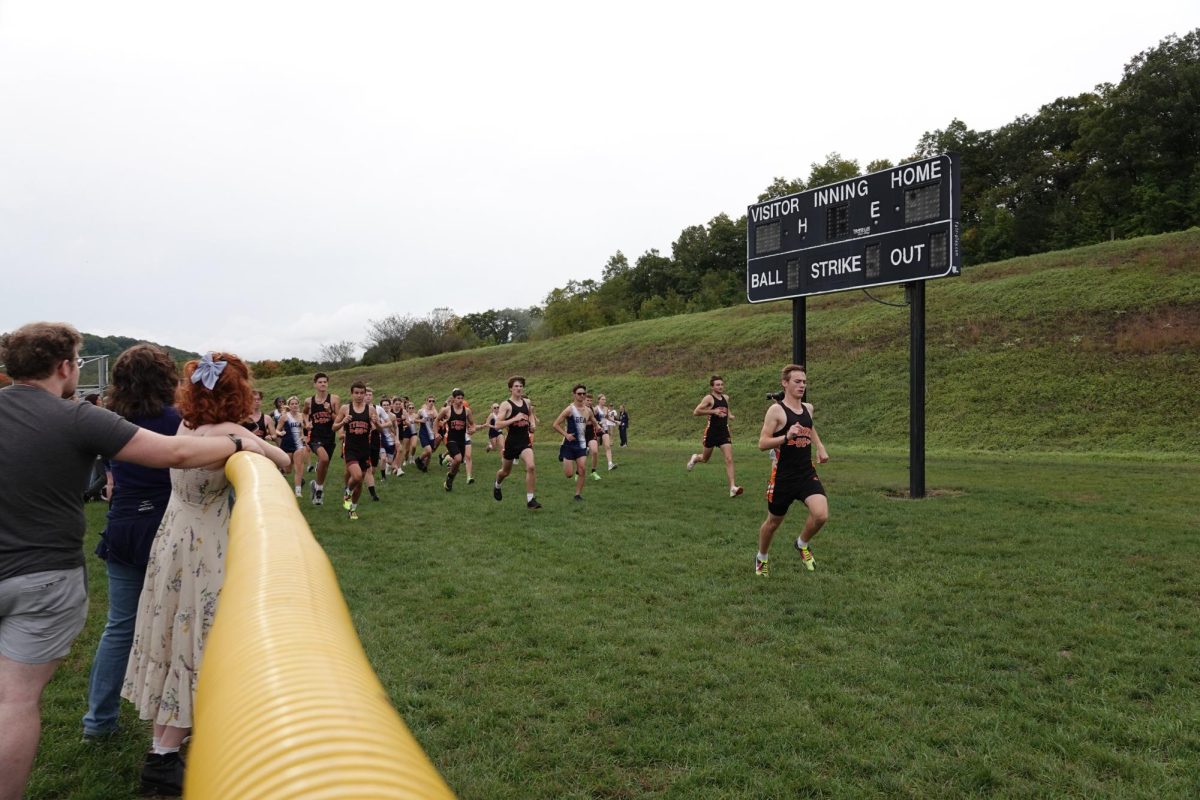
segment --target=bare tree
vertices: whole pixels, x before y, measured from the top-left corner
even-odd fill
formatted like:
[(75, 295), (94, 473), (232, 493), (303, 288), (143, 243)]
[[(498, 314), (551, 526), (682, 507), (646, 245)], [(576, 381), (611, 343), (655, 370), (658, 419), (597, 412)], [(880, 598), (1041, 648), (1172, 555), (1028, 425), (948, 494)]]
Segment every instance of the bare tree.
[(356, 361), (355, 354), (357, 347), (354, 342), (344, 340), (333, 344), (320, 346), (320, 363), (328, 368), (337, 369), (348, 367)]

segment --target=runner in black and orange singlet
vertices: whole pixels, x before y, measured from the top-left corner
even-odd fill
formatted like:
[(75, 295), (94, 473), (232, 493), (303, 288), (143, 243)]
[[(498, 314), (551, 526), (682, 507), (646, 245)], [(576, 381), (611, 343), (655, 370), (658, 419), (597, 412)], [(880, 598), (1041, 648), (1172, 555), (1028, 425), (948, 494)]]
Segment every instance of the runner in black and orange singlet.
[(494, 482), (493, 496), (498, 501), (502, 500), (501, 484), (510, 473), (514, 462), (519, 459), (525, 464), (527, 508), (538, 509), (542, 507), (536, 499), (536, 473), (531, 438), (536, 426), (536, 420), (529, 402), (524, 396), (525, 380), (520, 375), (509, 378), (510, 397), (501, 403), (496, 416), (496, 428), (507, 431), (502, 455), (502, 464)]
[(706, 416), (708, 420), (704, 433), (701, 452), (690, 456), (685, 468), (690, 472), (697, 463), (708, 463), (714, 448), (719, 448), (723, 454), (729, 487), (729, 497), (737, 497), (743, 493), (742, 487), (736, 484), (733, 461), (731, 437), (728, 422), (735, 418), (730, 409), (723, 379), (718, 375), (713, 375), (710, 379), (710, 390), (693, 411), (693, 416)]
[(328, 375), (319, 371), (314, 377), (314, 394), (306, 398), (302, 406), (305, 428), (309, 430), (309, 447), (318, 459), (316, 467), (316, 480), (309, 483), (313, 505), (322, 505), (324, 485), (330, 459), (334, 451), (335, 439), (333, 429), (334, 418), (340, 408), (339, 396), (328, 393)]
[(773, 537), (792, 503), (798, 500), (807, 505), (808, 513), (802, 532), (794, 544), (806, 569), (813, 572), (815, 564), (809, 544), (828, 519), (829, 513), (827, 497), (812, 462), (812, 448), (815, 444), (819, 463), (825, 464), (830, 458), (813, 425), (811, 404), (803, 402), (807, 381), (804, 367), (792, 364), (782, 370), (783, 398), (771, 406), (766, 414), (758, 443), (760, 450), (774, 450), (775, 457), (767, 490), (768, 515), (760, 528), (755, 567), (756, 576), (768, 576), (768, 551)]
[(474, 426), (470, 410), (465, 404), (465, 392), (456, 387), (451, 394), (451, 403), (442, 410), (439, 416), (439, 422), (445, 422), (446, 436), (445, 440), (448, 455), (449, 469), (444, 485), (446, 491), (452, 491), (455, 478), (461, 467), (467, 450), (469, 433)]
[(344, 501), (343, 508), (348, 511), (350, 520), (358, 520), (357, 505), (365, 478), (372, 468), (370, 460), (371, 433), (378, 428), (378, 422), (373, 405), (366, 402), (366, 385), (357, 380), (351, 386), (351, 403), (341, 408), (332, 426), (334, 431), (345, 429), (345, 436), (343, 453), (349, 482), (350, 496)]

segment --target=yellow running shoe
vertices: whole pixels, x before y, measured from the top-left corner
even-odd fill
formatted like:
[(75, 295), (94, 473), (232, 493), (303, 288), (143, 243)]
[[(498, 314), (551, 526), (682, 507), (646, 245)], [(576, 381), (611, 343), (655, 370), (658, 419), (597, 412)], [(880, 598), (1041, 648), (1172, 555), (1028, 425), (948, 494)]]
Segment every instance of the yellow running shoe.
[(800, 554), (803, 564), (808, 571), (815, 571), (815, 560), (809, 547), (802, 545), (801, 541), (798, 537), (794, 544), (795, 547)]

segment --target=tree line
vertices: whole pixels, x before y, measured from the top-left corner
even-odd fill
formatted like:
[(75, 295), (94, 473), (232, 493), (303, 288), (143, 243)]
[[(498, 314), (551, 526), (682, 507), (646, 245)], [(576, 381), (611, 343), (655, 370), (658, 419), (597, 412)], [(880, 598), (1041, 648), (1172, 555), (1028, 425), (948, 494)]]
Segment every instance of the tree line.
[[(1118, 84), (1105, 83), (1077, 96), (1058, 99), (996, 130), (978, 132), (959, 119), (921, 136), (912, 153), (896, 162), (881, 158), (861, 165), (834, 152), (812, 165), (807, 179), (776, 177), (756, 199), (760, 202), (946, 152), (960, 154), (962, 247), (964, 266), (1109, 240), (1180, 230), (1200, 224), (1200, 27), (1181, 37), (1172, 35), (1130, 60)], [(376, 363), (482, 345), (549, 337), (632, 321), (745, 303), (746, 218), (721, 215), (683, 229), (667, 254), (651, 248), (632, 262), (620, 249), (603, 265), (601, 279), (571, 280), (548, 294), (540, 307), (491, 311), (456, 318), (449, 309), (436, 309), (428, 318), (396, 317), (371, 322), (363, 363)]]

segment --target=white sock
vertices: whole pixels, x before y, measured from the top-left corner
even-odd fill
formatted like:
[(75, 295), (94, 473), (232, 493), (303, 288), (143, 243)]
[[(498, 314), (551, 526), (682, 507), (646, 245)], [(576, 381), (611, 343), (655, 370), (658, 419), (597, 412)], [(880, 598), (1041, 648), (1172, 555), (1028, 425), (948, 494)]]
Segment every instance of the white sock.
[(761, 553), (757, 553), (757, 559), (762, 562), (767, 562), (768, 558), (767, 554)]
[(323, 491), (323, 484), (318, 484), (314, 483), (314, 487), (316, 491)]
[(799, 547), (803, 548), (807, 548), (810, 544), (808, 542), (804, 542), (801, 537), (797, 537), (797, 543)]
[(178, 753), (180, 749), (178, 746), (172, 747), (165, 747), (160, 744), (154, 744), (152, 747), (152, 752), (157, 755), (164, 755), (172, 753)]
[(532, 493), (527, 493), (527, 502), (529, 502), (533, 500), (536, 494)]
[(499, 481), (495, 481), (494, 484), (494, 488), (498, 488), (497, 489), (501, 488), (501, 484)]

